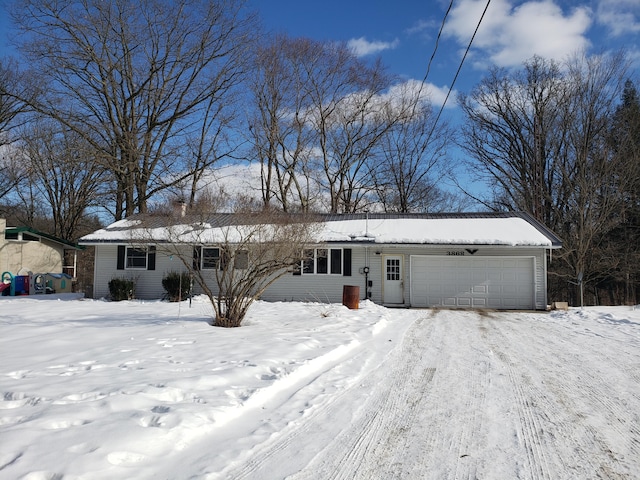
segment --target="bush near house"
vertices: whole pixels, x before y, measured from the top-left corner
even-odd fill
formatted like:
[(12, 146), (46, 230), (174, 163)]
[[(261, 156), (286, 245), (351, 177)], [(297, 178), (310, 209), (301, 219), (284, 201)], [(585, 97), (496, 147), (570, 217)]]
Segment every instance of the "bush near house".
[(162, 285), (170, 302), (176, 302), (187, 298), (190, 293), (190, 287), (191, 279), (188, 272), (184, 272), (180, 273), (176, 272), (168, 272), (162, 280)]
[(108, 285), (111, 301), (117, 301), (130, 300), (135, 297), (135, 281), (121, 278), (115, 278), (109, 281)]

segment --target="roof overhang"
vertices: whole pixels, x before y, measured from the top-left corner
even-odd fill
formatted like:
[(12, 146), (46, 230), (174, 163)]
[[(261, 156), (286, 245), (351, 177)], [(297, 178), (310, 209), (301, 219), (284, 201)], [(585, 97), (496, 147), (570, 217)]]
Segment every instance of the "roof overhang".
[(82, 245), (78, 244), (65, 240), (61, 239), (49, 234), (40, 231), (30, 227), (9, 227), (5, 229), (5, 234), (22, 234), (27, 233), (35, 237), (47, 239), (49, 241), (60, 244), (66, 249), (84, 250), (86, 248)]

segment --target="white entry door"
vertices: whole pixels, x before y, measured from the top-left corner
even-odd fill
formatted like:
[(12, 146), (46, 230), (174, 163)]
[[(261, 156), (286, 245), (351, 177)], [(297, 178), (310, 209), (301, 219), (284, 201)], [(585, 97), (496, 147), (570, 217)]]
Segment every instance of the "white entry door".
[(404, 303), (403, 292), (404, 283), (403, 282), (403, 257), (399, 255), (383, 255), (383, 272), (384, 276), (383, 283), (383, 304), (400, 304)]

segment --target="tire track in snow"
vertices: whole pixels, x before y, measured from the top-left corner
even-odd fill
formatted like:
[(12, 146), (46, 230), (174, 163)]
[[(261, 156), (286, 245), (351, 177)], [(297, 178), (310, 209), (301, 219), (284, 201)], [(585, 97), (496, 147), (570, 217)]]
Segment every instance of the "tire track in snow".
[[(548, 380), (549, 387), (565, 410), (568, 420), (562, 427), (564, 432), (576, 443), (575, 451), (579, 456), (578, 461), (587, 457), (594, 471), (602, 471), (605, 478), (617, 478), (616, 468), (623, 466), (627, 472), (633, 472), (633, 467), (628, 464), (628, 459), (640, 459), (640, 415), (626, 404), (618, 401), (615, 392), (615, 386), (610, 380), (587, 366), (585, 374), (578, 373)], [(580, 360), (572, 354), (563, 354), (563, 360), (570, 356), (576, 365)]]
[(491, 347), (495, 354), (506, 366), (509, 374), (509, 378), (515, 395), (519, 432), (526, 454), (530, 478), (548, 479), (553, 478), (548, 465), (542, 435), (544, 430), (539, 415), (536, 411), (536, 400), (540, 400), (540, 392), (534, 391), (528, 378), (517, 373), (521, 369), (516, 369), (509, 356), (502, 352), (494, 343)]
[(347, 479), (351, 480), (437, 478), (477, 479), (477, 464), (484, 437), (485, 400), (490, 376), (485, 353), (482, 358), (444, 354), (452, 349), (463, 351), (473, 348), (479, 333), (457, 338), (451, 335), (455, 328), (451, 326), (452, 320), (474, 332), (475, 315), (457, 312), (455, 319), (445, 312), (435, 321), (420, 319), (406, 335), (399, 361), (386, 375), (396, 379), (389, 390), (376, 390), (363, 409), (365, 413), (342, 432), (331, 445), (322, 452), (302, 471), (287, 480)]
[[(296, 451), (298, 439), (305, 438), (303, 444), (309, 444), (314, 435), (325, 438), (327, 429), (334, 429), (338, 447), (344, 454), (344, 476), (331, 476), (326, 478), (345, 478), (352, 479), (353, 465), (361, 463), (376, 446), (385, 433), (389, 418), (396, 418), (386, 413), (398, 411), (403, 405), (403, 396), (380, 394), (374, 388), (387, 374), (387, 370), (383, 368), (372, 371), (353, 386), (328, 394), (325, 402), (308, 409), (302, 418), (290, 424), (270, 440), (256, 450), (246, 462), (238, 467), (231, 467), (222, 472), (223, 478), (244, 479), (267, 478), (273, 477), (280, 464), (290, 463), (291, 452)], [(403, 341), (403, 346), (391, 352), (385, 362), (394, 362), (394, 390), (403, 391), (407, 386), (403, 386), (414, 371), (413, 363), (407, 364), (397, 358), (404, 358), (406, 347)], [(357, 429), (362, 433), (356, 437), (339, 433), (346, 427), (352, 427), (353, 416), (358, 416)], [(309, 475), (304, 471), (294, 478), (322, 478), (315, 467)], [(364, 414), (353, 411), (353, 405), (367, 406)], [(423, 319), (418, 319), (409, 329), (420, 327)], [(424, 375), (427, 382), (433, 375), (433, 371), (425, 371)], [(334, 425), (326, 425), (326, 417), (332, 417)], [(329, 470), (330, 466), (324, 465), (321, 469)], [(314, 388), (313, 383), (303, 388)], [(296, 452), (302, 456), (309, 452)], [(281, 457), (286, 457), (287, 461), (281, 462)], [(331, 375), (332, 372), (326, 372), (322, 375)], [(413, 338), (413, 334), (404, 337)], [(352, 360), (358, 360), (356, 355)], [(372, 401), (375, 406), (371, 408)]]
[[(441, 340), (442, 345), (436, 349), (438, 377), (432, 386), (428, 400), (420, 407), (425, 419), (416, 425), (416, 431), (424, 431), (424, 424), (428, 424), (431, 440), (419, 446), (424, 447), (410, 473), (401, 477), (406, 479), (422, 478), (426, 475), (431, 478), (477, 479), (481, 452), (486, 441), (486, 408), (487, 394), (491, 381), (491, 369), (486, 352), (478, 346), (482, 327), (475, 312), (444, 310), (439, 320), (444, 329)], [(465, 335), (455, 335), (459, 328), (464, 329)], [(456, 351), (474, 353), (468, 354), (452, 354)]]
[[(436, 369), (425, 364), (424, 344), (430, 337), (429, 332), (433, 325), (424, 324), (424, 318), (419, 318), (404, 337), (404, 341), (391, 370), (382, 369), (371, 377), (367, 383), (372, 393), (363, 406), (364, 414), (356, 418), (340, 432), (335, 441), (322, 452), (303, 470), (288, 478), (292, 480), (313, 479), (352, 480), (378, 478), (395, 478), (394, 470), (401, 469), (410, 438), (407, 434), (413, 424), (418, 413), (425, 388), (433, 379)], [(380, 380), (379, 374), (393, 378), (390, 390), (375, 389)]]
[[(523, 432), (529, 432), (525, 437), (525, 444), (530, 444), (529, 466), (535, 474), (538, 461), (537, 451), (548, 452), (546, 468), (541, 471), (546, 475), (559, 471), (570, 472), (574, 478), (632, 478), (634, 467), (627, 462), (640, 456), (638, 417), (625, 405), (618, 401), (615, 395), (616, 382), (598, 373), (615, 371), (615, 362), (610, 362), (614, 366), (586, 365), (583, 358), (572, 351), (572, 339), (539, 324), (535, 335), (531, 336), (528, 350), (507, 355), (503, 350), (513, 343), (510, 339), (518, 337), (518, 331), (511, 323), (498, 321), (491, 328), (491, 347), (499, 358), (508, 366), (523, 421)], [(554, 470), (549, 470), (549, 464), (554, 465)], [(620, 454), (620, 443), (624, 447)]]
[(476, 457), (471, 454), (474, 448), (474, 441), (481, 433), (483, 422), (483, 413), (486, 396), (487, 387), (489, 383), (489, 368), (487, 363), (483, 361), (477, 361), (471, 370), (469, 384), (469, 389), (470, 395), (466, 395), (465, 409), (470, 412), (472, 417), (469, 422), (465, 422), (463, 431), (460, 439), (458, 455), (459, 460), (456, 464), (454, 478), (461, 478), (476, 479)]

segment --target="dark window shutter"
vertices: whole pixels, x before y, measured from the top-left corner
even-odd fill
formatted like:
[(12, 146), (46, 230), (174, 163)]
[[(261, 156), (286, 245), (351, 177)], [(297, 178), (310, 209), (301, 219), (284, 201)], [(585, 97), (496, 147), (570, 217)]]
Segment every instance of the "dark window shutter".
[(201, 247), (197, 246), (193, 248), (193, 269), (196, 270), (200, 270), (200, 269)]
[(156, 268), (156, 247), (154, 246), (149, 246), (147, 252), (147, 270), (155, 270)]
[(126, 248), (124, 245), (119, 245), (117, 248), (117, 269), (120, 270), (124, 270), (125, 266), (125, 262)]
[(351, 276), (352, 274), (352, 249), (343, 249), (343, 276)]

